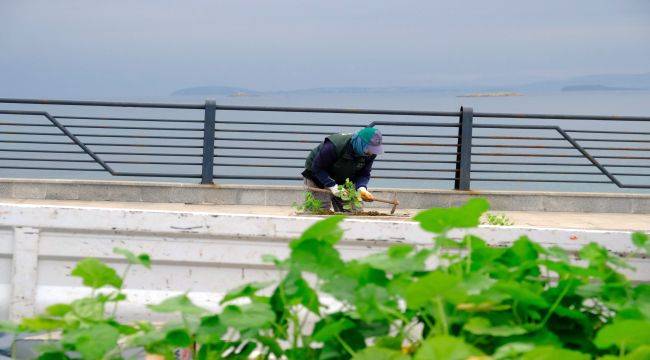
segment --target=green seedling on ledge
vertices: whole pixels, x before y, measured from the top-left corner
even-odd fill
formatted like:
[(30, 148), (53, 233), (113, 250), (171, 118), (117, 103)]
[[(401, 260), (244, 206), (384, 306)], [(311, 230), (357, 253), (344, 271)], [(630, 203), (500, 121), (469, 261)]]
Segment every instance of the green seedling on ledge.
[(510, 226), (514, 225), (514, 222), (509, 219), (505, 214), (492, 214), (488, 213), (487, 215), (486, 213), (486, 219), (485, 224), (497, 226)]
[(322, 206), (322, 202), (314, 197), (311, 192), (305, 192), (304, 196), (305, 196), (304, 200), (302, 204), (298, 204), (294, 203), (293, 206), (298, 212), (302, 212), (314, 214), (319, 214), (323, 212)]
[(342, 199), (344, 204), (343, 207), (346, 211), (355, 212), (362, 210), (362, 204), (360, 195), (356, 189), (356, 185), (347, 178), (344, 185), (338, 185), (339, 190), (341, 194), (340, 198)]

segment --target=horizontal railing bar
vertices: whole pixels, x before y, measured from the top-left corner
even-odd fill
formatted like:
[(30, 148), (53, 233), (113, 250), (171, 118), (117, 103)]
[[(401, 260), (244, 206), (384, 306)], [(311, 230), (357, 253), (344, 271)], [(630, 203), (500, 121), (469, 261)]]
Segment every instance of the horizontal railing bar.
[[(404, 115), (427, 116), (459, 116), (461, 112), (455, 111), (451, 112), (433, 111), (390, 110), (368, 109), (332, 108), (302, 107), (283, 107), (228, 105), (216, 105), (217, 110), (259, 111), (266, 112), (292, 112), (325, 113), (367, 114), (378, 115)], [(171, 108), (184, 109), (205, 109), (205, 104), (156, 103), (103, 101), (81, 101), (59, 100), (31, 99), (0, 98), (0, 103), (25, 104), (90, 106), (113, 107)], [(609, 115), (584, 115), (550, 114), (504, 113), (476, 112), (472, 115), (476, 118), (498, 118), (531, 119), (576, 120), (605, 120), (628, 121), (650, 121), (650, 117)]]
[(86, 171), (101, 172), (105, 172), (106, 170), (101, 168), (97, 169), (75, 168), (61, 168), (41, 167), (19, 166), (0, 166), (0, 168), (7, 169), (12, 169), (35, 170), (53, 170), (60, 171)]
[(88, 120), (101, 120), (124, 121), (128, 121), (151, 122), (159, 122), (184, 123), (203, 123), (202, 120), (173, 119), (144, 118), (118, 117), (108, 117), (86, 116), (54, 116), (54, 118), (59, 119), (65, 119)]
[[(472, 153), (473, 156), (498, 156), (529, 157), (551, 157), (574, 158), (579, 158), (584, 159), (584, 157), (580, 155), (575, 155), (553, 154), (519, 154), (497, 153)], [(592, 155), (592, 157), (597, 158), (622, 159), (650, 160), (650, 157), (621, 156)]]
[(500, 113), (478, 112), (474, 112), (473, 115), (476, 118), (501, 118), (524, 119), (541, 119), (564, 120), (604, 120), (627, 121), (650, 121), (650, 117), (634, 116), (602, 115), (578, 115), (556, 114), (537, 114), (515, 113)]
[(0, 157), (0, 160), (15, 161), (33, 161), (54, 162), (68, 162), (89, 163), (95, 163), (95, 161), (94, 160), (72, 159), (55, 159), (33, 158), (25, 158), (5, 157)]
[(126, 126), (117, 126), (95, 125), (66, 125), (67, 128), (81, 128), (94, 129), (127, 130), (140, 130), (163, 131), (203, 131), (203, 129), (195, 128), (179, 128), (157, 127), (142, 127), (132, 126), (134, 127)]
[(282, 126), (303, 126), (326, 127), (364, 127), (369, 124), (361, 124), (339, 123), (330, 123), (332, 122), (325, 123), (285, 122), (279, 122), (257, 121), (245, 120), (247, 121), (215, 121), (215, 124), (245, 125), (259, 125)]
[(0, 134), (15, 135), (27, 135), (48, 136), (65, 136), (65, 134), (61, 133), (54, 133), (30, 132), (10, 131), (0, 131)]
[[(215, 146), (215, 149), (238, 150), (262, 150), (285, 151), (302, 151), (307, 152), (313, 150), (308, 148), (304, 149), (288, 148), (278, 148), (256, 147), (230, 146)], [(390, 154), (410, 154), (419, 155), (417, 154), (426, 155), (456, 155), (456, 152), (414, 152), (400, 151), (388, 150), (383, 153)]]
[[(164, 156), (187, 157), (200, 157), (203, 155), (199, 154), (175, 153), (145, 153), (123, 152), (103, 152), (94, 152), (95, 154), (100, 155), (117, 155), (140, 156)], [(50, 153), (73, 154), (87, 154), (82, 151), (51, 150), (44, 150), (22, 149), (12, 149), (0, 148), (0, 151), (5, 152), (17, 152), (40, 153)]]
[[(58, 162), (67, 163), (65, 162), (88, 163), (95, 163), (95, 160), (71, 159), (55, 159), (33, 158), (26, 158), (4, 157), (0, 157), (0, 160), (15, 161), (27, 161)], [(105, 163), (120, 164), (133, 164), (156, 165), (201, 165), (201, 162), (192, 163), (182, 162), (167, 162), (145, 161), (128, 161), (116, 160), (114, 161), (105, 161)]]
[[(258, 155), (229, 155), (217, 154), (214, 158), (232, 158), (255, 159), (271, 159), (294, 160), (298, 160), (305, 161), (305, 157), (270, 156)], [(445, 161), (427, 160), (405, 159), (382, 159), (384, 158), (373, 161), (376, 163), (379, 162), (400, 162), (423, 163), (437, 163), (454, 164), (458, 162), (454, 161)]]
[[(252, 176), (248, 175), (228, 175), (218, 174), (213, 176), (214, 179), (230, 179), (253, 180), (302, 180), (302, 177), (275, 176), (267, 175), (256, 175)], [(426, 177), (408, 177), (386, 176), (373, 176), (373, 178), (378, 179), (390, 179), (413, 180), (437, 180), (450, 181), (455, 179), (453, 178), (448, 178)]]
[[(304, 169), (304, 166), (296, 165), (270, 164), (252, 164), (230, 163), (214, 163), (214, 166), (235, 167), (256, 167), (267, 168), (265, 167), (274, 168), (287, 168)], [(391, 168), (373, 167), (373, 171), (391, 171), (395, 170), (398, 171), (420, 171), (443, 172), (453, 172), (456, 170), (452, 168), (444, 169), (433, 169), (411, 168)]]
[(291, 112), (314, 113), (338, 113), (353, 114), (386, 115), (422, 116), (459, 116), (459, 112), (425, 111), (393, 110), (362, 109), (338, 108), (326, 108), (304, 107), (280, 107), (258, 106), (221, 105), (217, 105), (215, 109), (220, 110), (258, 111), (265, 112)]
[[(310, 135), (332, 135), (332, 132), (299, 131), (267, 130), (259, 130), (237, 129), (215, 129), (215, 133), (227, 132), (225, 133), (234, 132), (254, 133), (269, 134), (287, 134)], [(391, 133), (387, 133), (382, 135), (385, 137), (396, 137), (437, 138), (450, 138), (455, 139), (458, 137), (454, 135), (427, 135), (411, 134)]]
[(415, 122), (406, 122), (384, 121), (375, 121), (370, 124), (374, 125), (395, 126), (400, 126), (423, 127), (457, 127), (460, 125), (457, 123), (447, 123)]
[(508, 178), (510, 179), (488, 178), (472, 178), (472, 181), (481, 181), (504, 182), (536, 182), (559, 183), (591, 183), (614, 184), (610, 181), (585, 180), (566, 180), (544, 179), (514, 179)]
[[(511, 170), (480, 170), (472, 169), (471, 172), (484, 173), (497, 173), (520, 174), (547, 174), (570, 175), (595, 175), (606, 176), (601, 172), (582, 172), (560, 171), (533, 171)], [(650, 174), (644, 174), (622, 173), (611, 173), (612, 175), (621, 176), (650, 176)]]
[(87, 154), (83, 151), (79, 151), (53, 150), (47, 150), (25, 149), (14, 149), (0, 148), (0, 151), (9, 152), (20, 152), (41, 153), (55, 153), (76, 154)]
[(121, 164), (135, 164), (156, 165), (188, 165), (186, 166), (195, 165), (202, 165), (202, 163), (200, 162), (193, 163), (179, 162), (167, 162), (145, 161), (133, 161), (119, 160), (116, 160), (112, 161), (105, 161), (106, 163)]
[[(100, 129), (107, 129), (112, 130), (116, 129), (123, 130), (135, 130), (170, 131), (203, 131), (203, 129), (193, 128), (177, 128), (155, 127), (140, 127), (118, 126), (96, 125), (66, 125), (67, 128), (77, 128)], [(12, 126), (39, 127), (53, 127), (52, 124), (37, 124), (15, 123), (8, 123), (0, 122), (0, 125)]]
[[(278, 142), (295, 143), (318, 144), (322, 141), (308, 140), (284, 139), (263, 139), (249, 138), (215, 137), (215, 140), (226, 141), (238, 141), (261, 142)], [(422, 143), (398, 142), (384, 142), (383, 145), (393, 145), (416, 146), (424, 146), (447, 147), (445, 146), (453, 147), (457, 147), (457, 144), (444, 144)]]
[[(563, 138), (541, 137), (519, 136), (474, 136), (471, 138), (476, 139), (480, 139), (503, 140), (534, 140), (555, 141), (567, 141)], [(452, 137), (457, 138), (457, 135)]]
[(99, 151), (94, 154), (103, 155), (116, 155), (139, 156), (162, 156), (183, 157), (202, 157), (202, 155), (200, 154), (175, 153), (145, 153), (123, 152), (105, 152)]
[[(558, 146), (536, 145), (519, 145), (515, 144), (511, 145), (491, 144), (473, 144), (472, 147), (497, 148), (520, 148), (543, 149), (556, 149), (571, 150), (575, 150), (575, 148), (571, 146)], [(603, 147), (590, 147), (584, 146), (583, 149), (588, 150), (602, 150), (625, 151), (650, 151), (650, 148), (639, 148)]]
[[(478, 161), (472, 161), (472, 165), (510, 165), (533, 166), (561, 166), (592, 167), (595, 165), (588, 163), (575, 164), (569, 163), (553, 163), (541, 162), (537, 163), (515, 162), (500, 162)], [(611, 164), (602, 164), (603, 166), (608, 167), (615, 167), (646, 168), (650, 168), (650, 166), (642, 165)]]
[(106, 143), (87, 143), (84, 145), (91, 146), (101, 146), (124, 147), (149, 147), (170, 148), (202, 148), (202, 145), (175, 145), (153, 144), (126, 144)]
[(621, 142), (626, 143), (630, 142), (639, 143), (650, 143), (650, 140), (634, 139), (608, 139), (586, 138), (574, 138), (575, 141), (592, 142)]
[(166, 139), (189, 140), (202, 140), (204, 137), (184, 136), (169, 136), (159, 135), (161, 136), (155, 135), (132, 135), (110, 134), (86, 134), (78, 133), (80, 134), (73, 134), (78, 137), (94, 137), (117, 138), (137, 138), (160, 139)]
[(159, 103), (129, 102), (103, 101), (82, 101), (60, 100), (30, 99), (0, 98), (0, 103), (48, 105), (62, 105), (85, 106), (116, 107), (150, 108), (190, 109), (204, 109), (206, 105), (202, 104)]
[[(149, 147), (172, 148), (203, 148), (199, 145), (194, 146), (188, 145), (173, 145), (151, 144), (126, 144), (104, 143), (85, 143), (85, 145), (90, 146), (103, 146), (126, 147)], [(31, 143), (40, 144), (63, 145), (77, 145), (72, 142), (64, 142), (42, 141), (35, 141), (27, 140), (23, 141), (17, 140), (0, 140), (0, 143)]]
[(119, 173), (115, 176), (119, 176), (142, 177), (155, 177), (176, 178), (200, 178), (203, 176), (200, 174), (188, 174), (166, 173), (139, 173), (126, 172), (122, 173)]
[(641, 135), (650, 135), (650, 132), (646, 132), (626, 131), (618, 131), (596, 130), (578, 130), (574, 129), (572, 130), (564, 130), (565, 132), (570, 133), (592, 133), (613, 134), (622, 134)]
[(29, 140), (0, 140), (0, 143), (22, 143), (41, 144), (62, 145), (77, 145), (73, 142), (49, 141)]
[[(74, 136), (81, 137), (89, 137), (122, 138), (140, 138), (163, 139), (192, 140), (201, 140), (204, 138), (202, 137), (176, 136), (163, 136), (141, 135), (133, 135), (111, 134), (88, 134), (78, 133)], [(44, 136), (66, 136), (62, 133), (53, 133), (31, 132), (4, 131), (0, 131), (0, 134), (17, 135)]]
[(34, 124), (24, 123), (6, 122), (0, 122), (0, 125), (11, 126), (16, 126), (35, 127), (53, 127), (53, 125), (51, 124)]

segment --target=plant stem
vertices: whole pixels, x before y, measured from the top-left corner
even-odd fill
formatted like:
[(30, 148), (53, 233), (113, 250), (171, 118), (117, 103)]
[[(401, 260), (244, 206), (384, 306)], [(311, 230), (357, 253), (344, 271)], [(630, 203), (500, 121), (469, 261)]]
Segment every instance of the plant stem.
[(430, 334), (433, 333), (434, 326), (431, 322), (427, 317), (428, 313), (427, 314), (423, 314), (423, 319), (426, 325), (431, 329)]
[[(566, 295), (569, 289), (571, 283), (567, 283), (567, 284), (562, 291), (545, 316), (543, 320), (538, 327), (541, 328), (546, 324), (562, 300)], [(570, 278), (566, 280), (570, 280)]]
[[(127, 274), (128, 274), (132, 265), (131, 263), (128, 263), (122, 275), (122, 282), (119, 288), (118, 289), (118, 294), (121, 293), (122, 289), (123, 289)], [(115, 317), (118, 307), (119, 301), (116, 301), (112, 312), (111, 317)]]
[(341, 338), (339, 334), (335, 335), (336, 338), (340, 343), (345, 350), (353, 357), (355, 356), (355, 351)]
[(292, 315), (291, 318), (293, 325), (293, 338), (292, 340), (293, 348), (297, 348), (300, 329), (299, 319), (298, 319), (297, 315)]
[(440, 324), (442, 329), (442, 333), (446, 335), (448, 334), (448, 325), (446, 316), (441, 297), (439, 295), (436, 299), (437, 307), (440, 319)]
[(625, 356), (626, 351), (625, 348), (625, 343), (623, 342), (620, 344), (619, 357), (623, 358), (621, 357)]
[(468, 275), (471, 271), (471, 267), (472, 261), (471, 262), (472, 250), (472, 241), (470, 236), (468, 236), (466, 237), (467, 245), (467, 249), (468, 253), (466, 257), (467, 261), (466, 262), (466, 273), (468, 273)]

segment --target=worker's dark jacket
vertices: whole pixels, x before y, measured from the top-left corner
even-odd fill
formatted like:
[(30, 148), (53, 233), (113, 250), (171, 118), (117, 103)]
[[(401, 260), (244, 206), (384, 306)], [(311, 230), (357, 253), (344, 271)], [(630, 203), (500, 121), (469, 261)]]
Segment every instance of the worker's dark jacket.
[(352, 134), (334, 134), (329, 136), (319, 145), (311, 151), (306, 160), (305, 169), (301, 175), (313, 181), (320, 187), (329, 187), (339, 184), (344, 184), (347, 178), (354, 182), (357, 188), (362, 187), (367, 187), (370, 177), (373, 162), (377, 155), (365, 156), (360, 156), (356, 155), (352, 146)]

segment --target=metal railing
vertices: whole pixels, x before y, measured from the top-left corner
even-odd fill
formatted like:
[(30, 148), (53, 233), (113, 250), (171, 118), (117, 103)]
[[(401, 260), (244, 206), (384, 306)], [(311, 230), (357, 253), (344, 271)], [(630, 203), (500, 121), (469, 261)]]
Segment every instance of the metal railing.
[[(454, 112), (221, 105), (210, 100), (202, 104), (189, 104), (21, 99), (0, 99), (4, 107), (29, 106), (31, 109), (0, 109), (0, 174), (6, 170), (101, 172), (116, 176), (184, 178), (200, 178), (202, 184), (212, 184), (214, 179), (249, 180), (298, 180), (307, 153), (327, 135), (342, 130), (350, 131), (362, 126), (381, 126), (384, 134), (386, 151), (373, 168), (373, 178), (415, 181), (448, 181), (456, 190), (469, 190), (473, 182), (505, 182), (613, 184), (620, 188), (650, 189), (650, 184), (645, 180), (650, 174), (638, 171), (650, 169), (649, 156), (645, 155), (650, 149), (642, 146), (650, 141), (650, 117), (546, 114), (481, 113), (466, 106)], [(331, 115), (335, 114), (373, 115), (398, 119), (360, 122), (340, 122), (328, 118), (293, 121), (287, 118), (293, 113)], [(228, 119), (228, 113), (282, 113), (282, 119)], [(121, 109), (153, 111), (155, 116), (132, 115), (118, 116)], [(168, 117), (169, 112), (187, 112), (178, 118)], [(564, 128), (572, 121), (578, 124), (575, 129)], [(78, 109), (94, 109), (89, 114)], [(70, 115), (69, 108), (78, 110)]]

